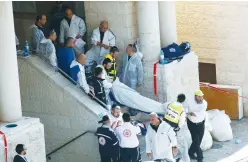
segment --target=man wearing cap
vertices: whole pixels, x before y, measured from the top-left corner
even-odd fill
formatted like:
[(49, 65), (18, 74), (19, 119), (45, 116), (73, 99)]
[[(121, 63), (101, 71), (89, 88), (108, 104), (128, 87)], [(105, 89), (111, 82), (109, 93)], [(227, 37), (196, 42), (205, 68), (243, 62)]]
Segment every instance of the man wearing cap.
[(120, 156), (121, 162), (141, 162), (141, 157), (139, 145), (139, 141), (137, 135), (141, 135), (141, 126), (137, 125), (136, 126), (131, 123), (131, 118), (129, 113), (124, 113), (122, 117), (124, 122), (123, 124), (115, 129), (117, 136), (120, 142), (119, 144), (120, 148)]
[(102, 120), (97, 123), (102, 123), (102, 126), (97, 129), (96, 134), (98, 138), (99, 145), (99, 149), (101, 160), (101, 162), (118, 162), (119, 160), (119, 142), (117, 137), (115, 133), (111, 127), (111, 122), (108, 116), (106, 115), (104, 116), (103, 116)]
[(15, 147), (17, 148), (15, 149), (18, 155), (15, 155), (13, 162), (28, 162), (27, 158), (25, 157), (26, 153), (26, 149), (24, 145), (23, 144), (19, 144)]
[(114, 104), (112, 107), (111, 112), (109, 116), (109, 117), (111, 121), (111, 125), (112, 129), (114, 129), (118, 126), (121, 126), (123, 123), (122, 115), (123, 115), (121, 111), (120, 106)]
[[(204, 133), (205, 127), (205, 122), (207, 106), (207, 102), (203, 99), (203, 92), (200, 90), (196, 90), (194, 93), (193, 103), (192, 101), (189, 105), (189, 110), (187, 118), (187, 123), (189, 130), (191, 134), (192, 139), (192, 143), (189, 150), (189, 155), (191, 159), (195, 159), (199, 162), (202, 162), (203, 160), (203, 154), (201, 149), (200, 146)], [(194, 155), (196, 154), (197, 156)]]

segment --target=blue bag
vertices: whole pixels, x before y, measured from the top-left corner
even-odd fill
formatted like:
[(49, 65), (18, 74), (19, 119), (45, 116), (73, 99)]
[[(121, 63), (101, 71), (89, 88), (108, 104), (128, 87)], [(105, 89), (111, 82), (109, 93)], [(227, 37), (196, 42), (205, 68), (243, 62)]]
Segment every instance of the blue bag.
[(191, 50), (191, 46), (189, 42), (182, 42), (180, 45), (180, 47), (183, 53), (186, 54), (190, 52)]
[(184, 54), (180, 47), (175, 43), (172, 44), (166, 47), (161, 49), (161, 53), (162, 52), (164, 53), (164, 57), (168, 60), (170, 61), (168, 62), (175, 60), (180, 60), (182, 59)]

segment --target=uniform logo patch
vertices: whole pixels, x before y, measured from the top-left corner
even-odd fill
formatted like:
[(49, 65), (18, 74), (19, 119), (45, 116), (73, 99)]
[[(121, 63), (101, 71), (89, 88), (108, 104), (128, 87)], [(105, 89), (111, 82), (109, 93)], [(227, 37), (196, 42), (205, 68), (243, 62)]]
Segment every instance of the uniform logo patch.
[(123, 136), (126, 137), (130, 137), (131, 135), (131, 131), (129, 129), (125, 129), (123, 132)]
[(106, 143), (106, 142), (105, 138), (101, 137), (99, 138), (99, 142), (101, 145), (105, 145)]

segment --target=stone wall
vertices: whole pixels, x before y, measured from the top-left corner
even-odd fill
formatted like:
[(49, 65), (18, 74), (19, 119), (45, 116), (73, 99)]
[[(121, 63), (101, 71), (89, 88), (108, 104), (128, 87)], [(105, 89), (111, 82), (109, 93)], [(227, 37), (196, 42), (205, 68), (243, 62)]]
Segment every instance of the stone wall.
[[(55, 72), (39, 58), (32, 55), (29, 59), (18, 58), (19, 68), (20, 85), (23, 113), (25, 116), (38, 117), (44, 125), (45, 131), (46, 153), (48, 153), (82, 133), (88, 130), (95, 131), (98, 126), (97, 121), (99, 120), (97, 114), (105, 112), (105, 109), (100, 106), (89, 98), (86, 94), (70, 82), (60, 74)], [(96, 161), (99, 159), (97, 138), (92, 134), (89, 133), (63, 148), (51, 156), (52, 160), (49, 161), (53, 162), (58, 161), (63, 162), (67, 162), (71, 161), (75, 162), (90, 161)]]
[(154, 88), (153, 71), (153, 64), (144, 64), (144, 84), (142, 87), (138, 88), (138, 91), (144, 96), (151, 98), (155, 100), (159, 99), (159, 102), (163, 103), (169, 101), (174, 101), (177, 99), (177, 95), (181, 93), (185, 94), (187, 98), (192, 96), (193, 92), (197, 89), (199, 88), (199, 81), (198, 62), (198, 58), (193, 51), (183, 58), (180, 62), (176, 61), (173, 62), (169, 64), (163, 65), (157, 65), (157, 82), (158, 98), (155, 96), (153, 86)]
[[(7, 141), (7, 150), (8, 162), (13, 161), (15, 155), (17, 154), (15, 150), (17, 144), (24, 144), (27, 149), (27, 154), (26, 156), (29, 162), (45, 162), (46, 160), (45, 141), (44, 132), (44, 128), (43, 124), (41, 124), (39, 119), (35, 118), (26, 117), (22, 117), (22, 118), (12, 124), (16, 124), (18, 126), (11, 128), (7, 128), (6, 125), (10, 123), (8, 123), (0, 122), (0, 131), (4, 133), (6, 137)], [(6, 147), (5, 146), (2, 134), (1, 136), (0, 145), (0, 160), (1, 162), (5, 162), (5, 155), (6, 155), (4, 147)]]
[[(208, 62), (216, 64), (217, 82), (218, 84), (235, 85), (239, 85), (243, 87), (243, 95), (248, 96), (247, 71), (246, 73), (247, 65), (247, 56), (248, 44), (246, 43), (248, 40), (248, 34), (247, 30), (248, 26), (248, 22), (246, 21), (248, 13), (248, 2), (239, 2), (235, 1), (231, 2), (176, 2), (178, 38), (178, 42), (187, 41), (191, 43), (193, 49), (199, 57), (199, 62)], [(248, 100), (244, 99), (245, 116), (248, 116)]]

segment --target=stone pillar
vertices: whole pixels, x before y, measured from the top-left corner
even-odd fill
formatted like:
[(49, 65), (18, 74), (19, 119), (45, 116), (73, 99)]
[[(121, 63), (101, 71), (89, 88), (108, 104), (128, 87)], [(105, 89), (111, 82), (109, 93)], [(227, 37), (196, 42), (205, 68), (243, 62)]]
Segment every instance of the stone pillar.
[(159, 60), (160, 48), (160, 36), (159, 23), (158, 2), (156, 1), (141, 1), (137, 2), (137, 9), (138, 29), (138, 34), (140, 41), (140, 51), (143, 53), (145, 62), (155, 62)]
[(173, 42), (177, 43), (177, 37), (176, 20), (176, 15), (175, 2), (173, 1), (159, 1), (159, 14), (160, 28), (161, 46), (161, 47), (165, 47), (173, 43)]
[(20, 97), (19, 78), (18, 73), (17, 58), (15, 40), (14, 22), (13, 17), (12, 1), (0, 1), (0, 58), (0, 71), (1, 69), (0, 76), (0, 121), (9, 122), (17, 121), (22, 117), (21, 102)]

